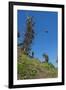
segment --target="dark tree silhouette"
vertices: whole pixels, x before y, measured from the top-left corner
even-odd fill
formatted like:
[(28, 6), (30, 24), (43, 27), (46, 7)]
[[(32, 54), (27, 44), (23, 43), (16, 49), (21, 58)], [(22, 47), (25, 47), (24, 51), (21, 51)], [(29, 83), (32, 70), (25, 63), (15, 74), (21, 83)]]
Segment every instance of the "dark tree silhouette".
[(22, 42), (19, 42), (20, 36), (21, 36), (19, 32), (19, 30), (17, 34), (18, 42), (18, 46), (21, 47), (22, 46)]
[(17, 35), (18, 39), (20, 37), (20, 33), (18, 31)]
[(26, 22), (26, 31), (24, 37), (23, 44), (22, 42), (23, 46), (22, 44), (22, 49), (25, 53), (29, 54), (31, 49), (31, 45), (33, 41), (34, 37), (34, 32), (33, 25), (34, 27), (33, 17), (28, 16)]
[(43, 54), (44, 59), (45, 57), (45, 62), (48, 62), (49, 60), (49, 56), (47, 54)]
[(56, 63), (58, 63), (58, 57), (57, 55)]
[(32, 50), (32, 58), (34, 58), (34, 52)]

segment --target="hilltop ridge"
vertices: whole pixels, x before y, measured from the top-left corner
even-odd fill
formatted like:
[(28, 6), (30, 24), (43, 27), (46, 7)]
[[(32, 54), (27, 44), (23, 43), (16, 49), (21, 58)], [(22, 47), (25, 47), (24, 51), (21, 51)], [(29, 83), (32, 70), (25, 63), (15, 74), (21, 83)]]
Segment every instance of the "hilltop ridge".
[(28, 55), (22, 54), (18, 57), (17, 67), (18, 73), (18, 77), (17, 75), (18, 79), (18, 80), (25, 79), (34, 79), (47, 78), (56, 78), (58, 76), (58, 72), (57, 68), (55, 68), (53, 64), (47, 62), (41, 63), (38, 59), (34, 58), (30, 58)]

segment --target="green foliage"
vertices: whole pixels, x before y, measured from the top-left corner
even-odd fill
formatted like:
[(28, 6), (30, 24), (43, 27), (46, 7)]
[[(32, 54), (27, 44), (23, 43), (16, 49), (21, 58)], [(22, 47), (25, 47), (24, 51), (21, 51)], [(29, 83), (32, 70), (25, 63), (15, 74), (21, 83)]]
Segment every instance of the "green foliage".
[(32, 50), (32, 58), (34, 58), (34, 52)]
[(28, 57), (30, 56), (23, 54), (19, 57), (18, 58), (17, 68), (18, 70), (18, 79), (31, 79), (44, 78), (51, 78), (59, 76), (58, 75), (57, 69), (52, 65), (54, 64), (49, 63), (45, 62), (47, 63), (42, 63), (37, 59)]
[(47, 54), (43, 54), (44, 59), (45, 57), (45, 62), (48, 62), (49, 60), (49, 56)]

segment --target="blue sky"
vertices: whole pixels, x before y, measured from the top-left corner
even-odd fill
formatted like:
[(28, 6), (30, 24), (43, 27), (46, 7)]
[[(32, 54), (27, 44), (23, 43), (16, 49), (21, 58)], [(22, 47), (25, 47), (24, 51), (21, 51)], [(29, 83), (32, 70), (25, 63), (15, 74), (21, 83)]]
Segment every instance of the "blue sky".
[[(49, 62), (53, 63), (56, 67), (57, 52), (57, 48), (58, 44), (57, 46), (58, 42), (58, 31), (57, 33), (58, 29), (58, 13), (56, 12), (42, 11), (31, 11), (27, 10), (29, 11), (25, 10), (18, 10), (17, 14), (18, 24), (17, 22), (18, 26), (17, 24), (18, 31), (19, 31), (21, 36), (20, 39), (17, 40), (21, 41), (22, 40), (23, 42), (23, 38), (26, 28), (26, 17), (29, 16), (33, 16), (33, 21), (34, 19), (35, 24), (33, 28), (34, 28), (35, 36), (34, 40), (33, 41), (32, 47), (32, 51), (34, 51), (35, 55), (35, 57), (42, 61), (43, 61), (43, 56), (42, 58), (43, 53), (47, 53), (49, 56)], [(48, 31), (48, 33), (44, 32), (47, 31)]]

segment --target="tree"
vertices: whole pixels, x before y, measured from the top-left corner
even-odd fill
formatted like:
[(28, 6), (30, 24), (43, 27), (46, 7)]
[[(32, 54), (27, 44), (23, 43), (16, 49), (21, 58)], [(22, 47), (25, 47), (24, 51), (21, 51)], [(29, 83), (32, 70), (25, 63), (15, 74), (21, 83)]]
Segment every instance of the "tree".
[(19, 30), (17, 34), (18, 42), (18, 46), (20, 46), (19, 39), (20, 39), (20, 35)]
[(32, 58), (34, 58), (34, 52), (32, 50)]
[(58, 57), (57, 55), (56, 63), (58, 63)]
[(19, 42), (20, 36), (19, 30), (17, 34), (18, 42), (18, 46), (21, 47), (22, 46), (22, 42)]
[(18, 39), (20, 37), (20, 33), (18, 31), (17, 35)]
[(49, 56), (47, 54), (43, 54), (44, 59), (45, 57), (45, 62), (48, 62), (49, 60)]
[(25, 53), (29, 54), (31, 49), (31, 45), (33, 41), (34, 37), (34, 33), (35, 33), (33, 29), (34, 24), (33, 19), (33, 17), (28, 16), (26, 22), (26, 31), (24, 37), (23, 44), (22, 42), (23, 46), (22, 44), (22, 49)]

